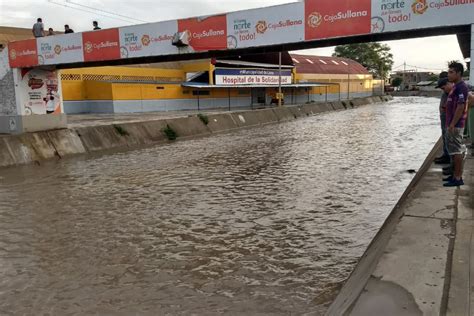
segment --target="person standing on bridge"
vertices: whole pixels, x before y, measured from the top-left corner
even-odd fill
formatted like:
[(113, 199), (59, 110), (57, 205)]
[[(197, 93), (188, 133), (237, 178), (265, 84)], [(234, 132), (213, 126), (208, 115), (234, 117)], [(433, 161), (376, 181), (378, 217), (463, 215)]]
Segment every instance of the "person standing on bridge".
[(93, 30), (100, 30), (102, 29), (98, 26), (98, 22), (97, 21), (93, 21)]
[(443, 94), (441, 95), (441, 99), (439, 108), (441, 125), (443, 145), (443, 155), (435, 159), (435, 164), (448, 164), (451, 162), (447, 147), (446, 130), (447, 132), (446, 123), (446, 104), (448, 96), (450, 89), (446, 93), (445, 87), (448, 82), (448, 72), (442, 72), (439, 76), (438, 84), (437, 84), (436, 88), (439, 88), (443, 90)]
[(32, 32), (35, 38), (43, 37), (45, 36), (44, 27), (43, 23), (41, 18), (38, 18), (36, 23), (33, 25)]
[(453, 88), (449, 94), (446, 105), (446, 116), (448, 148), (449, 153), (452, 158), (454, 169), (453, 177), (445, 179), (449, 181), (443, 185), (446, 187), (452, 187), (459, 186), (464, 184), (462, 177), (463, 167), (463, 162), (467, 149), (463, 142), (464, 129), (467, 115), (468, 99), (468, 88), (466, 84), (462, 79), (464, 71), (463, 65), (457, 62), (453, 62), (449, 64), (448, 77), (449, 81), (454, 84)]
[(74, 32), (74, 30), (69, 27), (70, 26), (66, 24), (64, 27), (65, 29), (65, 34), (75, 33)]

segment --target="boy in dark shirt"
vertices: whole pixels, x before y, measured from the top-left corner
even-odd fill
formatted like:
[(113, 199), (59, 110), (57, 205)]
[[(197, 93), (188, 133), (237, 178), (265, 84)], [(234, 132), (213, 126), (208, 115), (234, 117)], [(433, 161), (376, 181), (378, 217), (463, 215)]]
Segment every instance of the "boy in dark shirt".
[(70, 28), (69, 25), (68, 25), (63, 26), (65, 27), (65, 34), (74, 33), (73, 29)]
[(449, 94), (446, 105), (446, 122), (447, 132), (448, 150), (453, 162), (454, 168), (454, 172), (453, 176), (448, 178), (444, 186), (449, 187), (456, 187), (464, 184), (462, 177), (463, 160), (467, 150), (463, 142), (464, 129), (467, 116), (468, 88), (466, 84), (462, 79), (464, 71), (463, 65), (457, 62), (452, 62), (449, 66), (448, 77), (449, 81), (454, 84), (453, 88)]
[(93, 30), (100, 30), (102, 29), (98, 26), (98, 22), (97, 21), (93, 21)]

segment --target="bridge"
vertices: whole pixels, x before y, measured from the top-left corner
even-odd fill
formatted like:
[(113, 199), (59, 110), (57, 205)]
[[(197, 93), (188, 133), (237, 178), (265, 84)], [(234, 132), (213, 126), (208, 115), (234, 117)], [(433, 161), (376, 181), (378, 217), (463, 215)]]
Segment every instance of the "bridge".
[[(210, 16), (189, 18), (80, 33), (52, 36), (9, 43), (0, 70), (1, 90), (14, 87), (14, 93), (2, 92), (0, 103), (0, 133), (18, 133), (62, 127), (66, 122), (61, 95), (61, 85), (58, 75), (60, 69), (150, 63), (211, 57), (223, 57), (231, 55), (304, 49), (362, 42), (382, 41), (453, 34), (457, 34), (464, 57), (471, 58), (474, 48), (474, 0), (364, 0), (356, 1), (306, 0), (287, 4), (257, 9), (239, 11)], [(43, 102), (43, 96), (54, 96), (57, 115), (38, 116), (26, 116), (27, 105), (33, 102)], [(470, 62), (470, 72), (474, 70)]]

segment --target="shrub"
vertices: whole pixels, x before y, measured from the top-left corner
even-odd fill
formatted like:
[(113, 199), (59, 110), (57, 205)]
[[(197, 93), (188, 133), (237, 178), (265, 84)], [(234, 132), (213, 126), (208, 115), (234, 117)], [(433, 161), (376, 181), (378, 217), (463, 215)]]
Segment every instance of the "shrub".
[(163, 132), (168, 139), (169, 140), (176, 140), (177, 136), (178, 136), (176, 132), (175, 132), (167, 123), (166, 128), (163, 129)]

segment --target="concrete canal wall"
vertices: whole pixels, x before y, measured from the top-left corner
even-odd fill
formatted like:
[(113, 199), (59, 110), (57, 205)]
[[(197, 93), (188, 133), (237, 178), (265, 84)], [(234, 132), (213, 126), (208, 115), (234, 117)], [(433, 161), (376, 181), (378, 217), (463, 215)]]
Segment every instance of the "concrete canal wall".
[(10, 135), (0, 136), (0, 167), (5, 167), (33, 163), (39, 164), (43, 161), (50, 159), (59, 159), (73, 155), (104, 151), (114, 149), (135, 148), (139, 146), (168, 142), (168, 139), (163, 130), (168, 126), (177, 133), (177, 139), (183, 139), (200, 136), (269, 124), (294, 120), (301, 117), (305, 117), (324, 112), (348, 109), (372, 103), (390, 101), (392, 96), (376, 96), (357, 99), (324, 103), (313, 103), (297, 106), (221, 113), (207, 115), (208, 121), (207, 125), (196, 115), (192, 116), (130, 123), (93, 126), (28, 133), (20, 135)]

